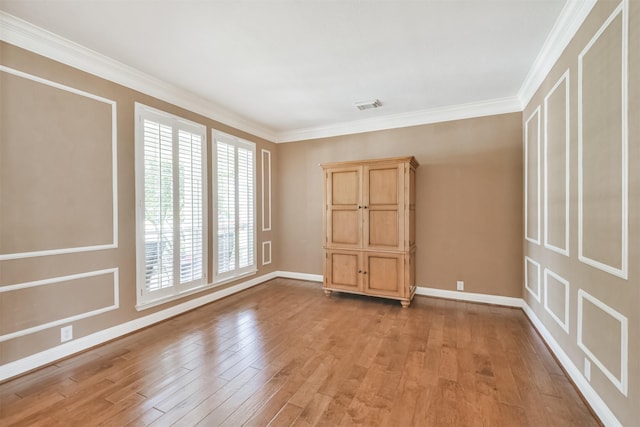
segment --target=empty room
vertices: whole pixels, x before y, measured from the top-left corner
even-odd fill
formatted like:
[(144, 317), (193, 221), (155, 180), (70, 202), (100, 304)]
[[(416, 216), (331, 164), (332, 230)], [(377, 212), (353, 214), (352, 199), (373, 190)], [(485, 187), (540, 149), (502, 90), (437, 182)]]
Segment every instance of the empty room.
[(211, 0), (0, 0), (0, 426), (339, 426), (640, 426), (640, 2), (633, 0)]

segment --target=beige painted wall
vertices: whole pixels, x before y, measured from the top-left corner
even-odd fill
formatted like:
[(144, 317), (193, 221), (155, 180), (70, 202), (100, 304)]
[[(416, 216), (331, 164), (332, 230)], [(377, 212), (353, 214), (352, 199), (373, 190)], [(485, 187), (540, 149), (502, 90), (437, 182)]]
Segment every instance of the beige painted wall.
[[(466, 291), (524, 298), (578, 368), (582, 368), (586, 355), (577, 344), (578, 289), (584, 290), (628, 319), (628, 396), (624, 396), (596, 365), (592, 365), (591, 384), (624, 425), (633, 425), (640, 417), (640, 262), (640, 126), (640, 55), (640, 3), (630, 1), (629, 38), (629, 229), (629, 279), (620, 278), (578, 260), (578, 184), (577, 59), (580, 52), (620, 2), (600, 1), (522, 114), (517, 113), (292, 143), (277, 146), (188, 111), (4, 43), (0, 43), (1, 64), (117, 101), (118, 149), (118, 210), (119, 244), (118, 249), (0, 261), (0, 286), (116, 267), (120, 274), (120, 309), (73, 323), (75, 337), (82, 337), (177, 304), (172, 303), (141, 312), (135, 310), (135, 239), (133, 106), (135, 101), (173, 113), (208, 126), (225, 131), (257, 142), (257, 190), (261, 189), (260, 150), (264, 148), (272, 151), (273, 188), (272, 231), (258, 234), (258, 260), (262, 261), (262, 240), (273, 241), (273, 262), (265, 268), (259, 264), (259, 274), (280, 270), (322, 274), (322, 175), (319, 164), (325, 162), (414, 155), (421, 164), (417, 174), (418, 286), (455, 290), (455, 280), (465, 280)], [(544, 97), (568, 68), (570, 72), (569, 225), (563, 223), (563, 190), (557, 187), (563, 168), (551, 161), (551, 175), (556, 178), (548, 192), (551, 223), (546, 225), (541, 205), (540, 218), (540, 244), (524, 241), (523, 147), (524, 121), (541, 105), (541, 145), (544, 137)], [(13, 294), (12, 298), (30, 299), (46, 309), (21, 313), (14, 310), (0, 310), (3, 334), (33, 325), (39, 315), (47, 320), (93, 308), (110, 295), (108, 275), (62, 286), (68, 294), (65, 307), (47, 306), (49, 296), (32, 291)], [(619, 323), (589, 302), (584, 300), (583, 341), (616, 376), (621, 375)], [(59, 345), (58, 327), (0, 343), (0, 365)], [(589, 208), (596, 225), (587, 225), (589, 233), (586, 250), (596, 258), (615, 264), (618, 241), (605, 235), (599, 240), (599, 226), (611, 226), (611, 222), (596, 220), (610, 215), (610, 209), (598, 209), (597, 203)], [(589, 178), (615, 199), (615, 167), (599, 168), (599, 157), (592, 152), (585, 158), (587, 170), (600, 170), (603, 180)], [(545, 268), (569, 281), (568, 334), (543, 307), (546, 295), (550, 311), (564, 317), (564, 289), (562, 283), (549, 276), (548, 291), (544, 288)], [(601, 111), (602, 120), (587, 127), (586, 139), (616, 134), (616, 110)], [(608, 39), (585, 63), (599, 80), (595, 64), (616, 64), (598, 56), (617, 49), (615, 36)], [(569, 230), (569, 256), (544, 247), (544, 229), (549, 227), (552, 243), (559, 245), (566, 225)], [(525, 275), (523, 255), (540, 264), (540, 281), (530, 263), (527, 272), (531, 287), (540, 292), (540, 302), (521, 285)], [(552, 98), (550, 104), (553, 113), (550, 136), (561, 138), (561, 99)], [(587, 85), (584, 95), (594, 117), (598, 117), (599, 92), (594, 85)], [(90, 283), (97, 289), (89, 300), (83, 297), (82, 283)], [(536, 198), (527, 198), (532, 218), (537, 218)], [(14, 301), (0, 293), (0, 304), (14, 306)], [(14, 238), (10, 242), (14, 248), (27, 243)], [(96, 235), (101, 241), (109, 234), (100, 229)], [(536, 191), (544, 193), (544, 175)], [(544, 153), (541, 146), (540, 167), (544, 170)], [(258, 223), (260, 231), (260, 200), (258, 196)], [(70, 139), (68, 147), (82, 142)], [(609, 197), (603, 203), (614, 206)], [(106, 195), (96, 201), (105, 203)], [(54, 244), (56, 236), (48, 236)]]
[[(11, 102), (4, 92), (17, 85), (27, 86), (22, 91), (40, 99), (39, 105), (29, 107), (27, 99), (20, 103), (13, 99), (10, 108), (2, 108), (0, 135), (0, 186), (4, 191), (1, 211), (7, 214), (2, 220), (0, 252), (11, 253), (110, 242), (112, 230), (110, 170), (111, 164), (109, 111), (94, 102), (83, 106), (76, 98), (67, 103), (54, 99), (51, 105), (43, 105), (51, 96), (69, 99), (69, 93), (57, 94), (48, 87), (3, 75), (2, 103)], [(0, 43), (0, 63), (8, 67), (115, 101), (117, 105), (118, 248), (103, 250), (0, 261), (0, 287), (112, 268), (119, 268), (119, 309), (73, 322), (74, 338), (79, 338), (164, 309), (211, 292), (206, 291), (140, 312), (136, 311), (135, 256), (134, 103), (139, 102), (207, 126), (207, 137), (209, 144), (213, 128), (256, 142), (256, 178), (258, 225), (258, 276), (276, 270), (275, 253), (271, 264), (262, 267), (262, 241), (271, 240), (274, 249), (278, 247), (275, 223), (270, 232), (261, 232), (261, 150), (266, 149), (272, 152), (272, 169), (278, 168), (277, 150), (274, 144), (151, 97), (4, 43)], [(113, 275), (101, 276), (31, 288), (27, 291), (0, 293), (0, 334), (15, 332), (40, 324), (113, 304)], [(60, 344), (60, 327), (52, 327), (0, 343), (0, 366), (51, 348)], [(18, 118), (28, 119), (29, 115), (42, 121), (55, 119), (50, 133), (34, 135), (21, 143), (12, 131), (23, 124)], [(55, 232), (40, 236), (47, 228), (29, 227), (24, 220), (39, 219), (57, 225), (69, 226), (66, 215), (84, 227), (81, 233)], [(57, 203), (41, 211), (20, 212), (15, 205), (36, 206), (35, 200), (70, 200), (74, 203)], [(68, 193), (78, 191), (91, 202), (91, 206), (74, 207), (78, 202)], [(72, 156), (71, 167), (55, 168), (56, 156)], [(208, 148), (209, 178), (211, 183), (211, 150)], [(50, 293), (55, 287), (62, 298), (52, 298)], [(31, 160), (17, 166), (13, 161), (26, 158)], [(274, 218), (279, 214), (275, 203), (272, 208)], [(86, 216), (95, 214), (94, 221), (84, 221)], [(16, 306), (26, 302), (27, 309), (21, 310)], [(55, 111), (72, 106), (74, 111)], [(209, 225), (213, 213), (209, 204)], [(69, 133), (74, 128), (81, 128), (78, 133)], [(209, 260), (209, 278), (213, 264)], [(278, 196), (275, 185), (271, 194)], [(66, 130), (62, 136), (58, 134), (60, 129)], [(209, 241), (209, 255), (213, 251)], [(11, 199), (11, 206), (4, 203)]]
[(277, 225), (280, 244), (277, 249), (280, 270), (322, 274), (322, 172), (319, 163), (414, 155), (420, 164), (417, 173), (417, 286), (456, 290), (456, 280), (464, 280), (465, 291), (514, 297), (521, 297), (522, 258), (521, 245), (523, 231), (522, 208), (522, 121), (520, 113), (509, 114), (284, 144), (278, 145), (277, 187), (279, 191), (278, 204), (280, 208)]
[[(582, 328), (582, 343), (614, 377), (612, 382), (592, 360), (591, 367), (591, 385), (623, 425), (637, 425), (640, 416), (640, 280), (640, 110), (640, 2), (629, 1), (628, 64), (628, 233), (628, 278), (624, 278), (579, 259), (579, 163), (583, 171), (583, 209), (582, 252), (584, 256), (620, 270), (622, 257), (621, 217), (622, 207), (622, 151), (621, 147), (622, 99), (622, 15), (615, 18), (584, 56), (582, 87), (579, 83), (579, 56), (621, 2), (616, 1), (599, 1), (525, 109), (523, 117), (527, 118), (541, 105), (541, 121), (549, 123), (549, 153), (564, 151), (565, 133), (555, 128), (565, 120), (563, 95), (553, 92), (548, 109), (544, 109), (544, 99), (565, 72), (569, 71), (569, 230), (568, 256), (545, 246), (543, 232), (546, 226), (551, 232), (549, 242), (557, 246), (564, 243), (557, 233), (564, 230), (564, 189), (563, 175), (566, 167), (557, 163), (558, 157), (541, 158), (541, 171), (548, 163), (550, 171), (547, 194), (549, 206), (548, 225), (544, 221), (544, 203), (540, 206), (542, 218), (541, 244), (524, 241), (525, 255), (540, 264), (541, 292), (539, 301), (524, 288), (523, 297), (579, 370), (583, 370), (587, 354), (578, 344), (578, 327)], [(591, 301), (589, 295), (610, 308), (613, 314), (628, 321), (628, 351), (623, 350), (620, 321)], [(565, 310), (564, 286), (551, 276), (546, 294), (544, 287), (545, 268), (569, 282), (568, 314)], [(616, 379), (622, 379), (623, 355), (628, 359), (628, 392), (627, 396), (613, 384)], [(579, 90), (582, 90), (582, 163), (579, 157)], [(579, 291), (588, 293), (583, 298), (583, 316), (578, 318)], [(563, 329), (549, 311), (562, 320), (568, 315), (568, 333)], [(540, 143), (545, 143), (543, 128)], [(545, 296), (549, 312), (544, 308)]]

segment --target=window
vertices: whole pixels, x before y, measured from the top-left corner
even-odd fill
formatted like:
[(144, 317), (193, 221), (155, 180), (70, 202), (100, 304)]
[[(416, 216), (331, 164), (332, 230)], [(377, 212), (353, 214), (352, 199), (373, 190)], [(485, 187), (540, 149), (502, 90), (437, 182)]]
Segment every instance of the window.
[(136, 210), (138, 307), (165, 300), (207, 284), (206, 239), (206, 127), (136, 103)]
[(214, 266), (215, 283), (257, 272), (256, 255), (255, 187), (255, 144), (220, 132), (215, 131), (213, 135), (214, 145), (212, 156), (215, 201), (214, 214), (216, 240), (213, 245), (215, 249)]

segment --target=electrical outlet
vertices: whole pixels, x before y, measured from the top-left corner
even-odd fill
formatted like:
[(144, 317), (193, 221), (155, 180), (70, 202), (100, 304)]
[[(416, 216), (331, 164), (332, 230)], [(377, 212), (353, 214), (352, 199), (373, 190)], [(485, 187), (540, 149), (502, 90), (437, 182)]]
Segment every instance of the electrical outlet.
[(72, 324), (68, 326), (62, 327), (60, 331), (61, 342), (64, 342), (69, 341), (73, 339), (73, 329)]
[(590, 381), (591, 369), (591, 364), (590, 360), (586, 357), (585, 356), (584, 365), (584, 375), (587, 380)]
[(463, 291), (464, 289), (464, 282), (462, 281), (457, 281), (457, 290), (459, 291)]

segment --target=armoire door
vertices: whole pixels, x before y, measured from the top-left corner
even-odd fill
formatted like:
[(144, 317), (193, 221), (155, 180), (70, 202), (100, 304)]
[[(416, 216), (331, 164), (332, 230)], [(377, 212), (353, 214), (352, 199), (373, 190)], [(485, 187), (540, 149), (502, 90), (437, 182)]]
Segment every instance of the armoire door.
[(324, 286), (329, 288), (361, 293), (362, 291), (362, 252), (343, 250), (326, 250), (325, 277), (325, 281)]
[(364, 242), (363, 248), (381, 250), (405, 250), (404, 231), (404, 217), (403, 212), (405, 194), (404, 187), (404, 168), (402, 164), (377, 165), (363, 166), (363, 204), (364, 226), (363, 238)]
[(401, 253), (390, 253), (364, 252), (363, 279), (364, 293), (372, 295), (403, 298), (407, 297), (404, 284), (404, 263), (405, 255)]
[(362, 247), (362, 204), (361, 200), (362, 170), (361, 165), (341, 168), (327, 169), (325, 177), (326, 204), (325, 209), (326, 238), (325, 246), (336, 248), (342, 248), (357, 249)]

